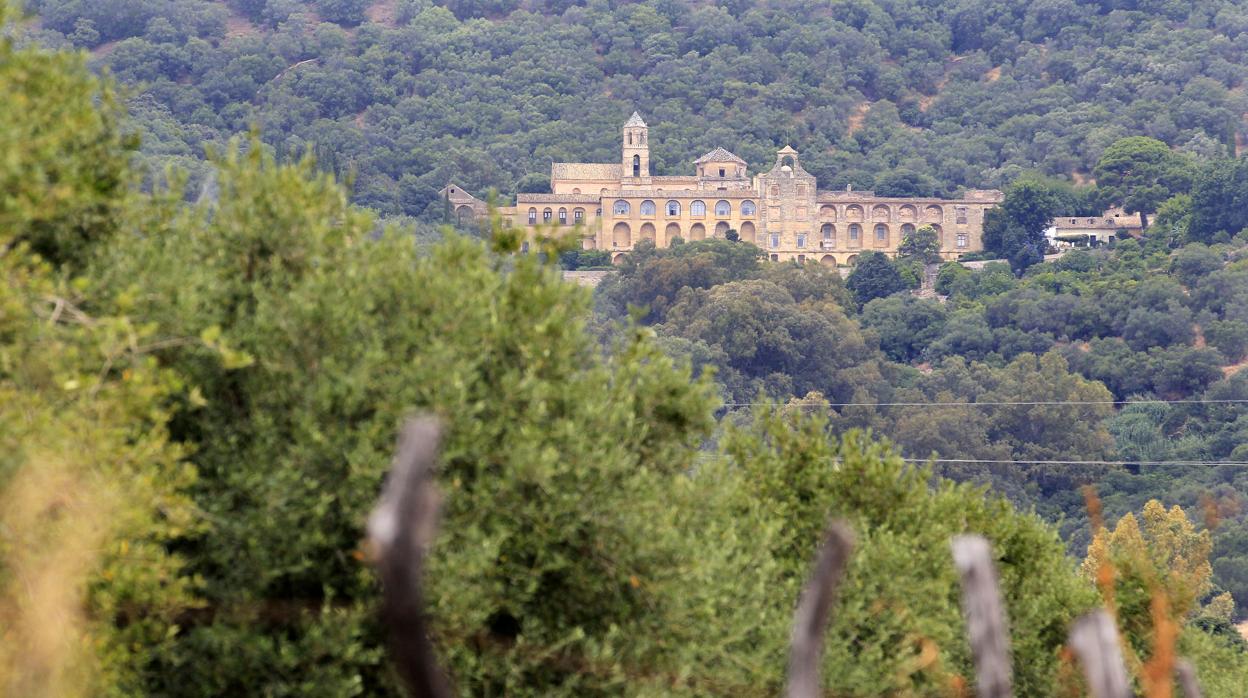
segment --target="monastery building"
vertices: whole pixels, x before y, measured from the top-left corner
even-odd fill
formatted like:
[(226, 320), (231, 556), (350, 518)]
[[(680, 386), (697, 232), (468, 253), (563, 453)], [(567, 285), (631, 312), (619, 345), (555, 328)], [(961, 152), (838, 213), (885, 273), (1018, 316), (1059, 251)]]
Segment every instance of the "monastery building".
[[(645, 239), (665, 248), (677, 237), (689, 241), (723, 237), (735, 230), (741, 240), (761, 247), (772, 261), (818, 261), (827, 265), (850, 265), (862, 251), (874, 250), (894, 255), (905, 234), (928, 224), (938, 232), (942, 256), (949, 261), (982, 248), (983, 212), (1004, 200), (997, 190), (969, 190), (962, 199), (876, 197), (871, 191), (820, 191), (814, 176), (803, 170), (798, 152), (788, 146), (778, 152), (771, 170), (751, 176), (743, 159), (718, 147), (694, 161), (692, 175), (656, 176), (650, 173), (647, 123), (636, 113), (623, 125), (620, 162), (612, 163), (552, 163), (550, 194), (518, 193), (515, 206), (498, 208), (498, 213), (536, 234), (582, 226), (584, 249), (610, 250), (615, 262)], [(486, 214), (486, 204), (452, 183), (444, 191), (460, 220)]]

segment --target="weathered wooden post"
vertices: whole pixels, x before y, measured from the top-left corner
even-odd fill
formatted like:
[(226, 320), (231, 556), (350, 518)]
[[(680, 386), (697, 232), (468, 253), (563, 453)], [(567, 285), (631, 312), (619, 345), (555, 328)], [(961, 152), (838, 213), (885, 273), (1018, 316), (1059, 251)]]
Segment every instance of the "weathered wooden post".
[(375, 553), (383, 589), (382, 617), (390, 632), (391, 649), (396, 666), (413, 694), (425, 698), (451, 698), (450, 684), (438, 664), (436, 653), (428, 634), (421, 581), (425, 551), (434, 538), (440, 506), (440, 495), (433, 479), (441, 431), (439, 421), (429, 416), (409, 420), (402, 430), (394, 463), (378, 505), (371, 514), (368, 524), (368, 534)]
[(828, 529), (811, 577), (803, 591), (794, 618), (788, 674), (787, 698), (818, 698), (821, 694), (819, 672), (819, 664), (822, 653), (823, 641), (837, 589), (844, 574), (853, 544), (853, 537), (849, 528), (841, 522), (832, 522)]
[(1114, 621), (1107, 611), (1101, 609), (1082, 616), (1075, 621), (1069, 635), (1069, 644), (1082, 665), (1087, 684), (1093, 698), (1133, 698)]
[(1009, 638), (1007, 622), (989, 542), (980, 535), (960, 535), (951, 540), (954, 562), (961, 579), (963, 608), (975, 667), (978, 698), (1009, 698), (1012, 694), (1012, 671), (1009, 653)]
[(1176, 661), (1175, 669), (1181, 689), (1185, 698), (1201, 698), (1201, 693), (1194, 666), (1186, 659), (1181, 658)]

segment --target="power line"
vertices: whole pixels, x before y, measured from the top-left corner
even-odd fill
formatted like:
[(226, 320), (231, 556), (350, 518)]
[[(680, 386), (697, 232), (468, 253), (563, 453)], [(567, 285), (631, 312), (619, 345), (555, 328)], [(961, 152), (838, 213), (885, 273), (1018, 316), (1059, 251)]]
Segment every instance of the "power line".
[(745, 407), (768, 406), (788, 408), (845, 407), (962, 407), (987, 406), (1055, 406), (1078, 405), (1148, 405), (1155, 404), (1172, 405), (1195, 404), (1248, 404), (1248, 399), (1195, 399), (1165, 400), (1153, 399), (1151, 400), (1121, 400), (1083, 401), (1063, 400), (1041, 401), (990, 401), (968, 402), (946, 401), (914, 402), (854, 402), (809, 404), (795, 403), (740, 402), (724, 403), (721, 407)]
[[(932, 463), (957, 464), (1037, 465), (1113, 466), (1133, 465), (1144, 466), (1164, 466), (1168, 465), (1187, 466), (1248, 466), (1248, 461), (1202, 461), (1180, 460), (1154, 461), (1122, 460), (1113, 461), (1105, 460), (1065, 460), (1043, 459), (975, 459), (953, 458), (925, 458), (901, 457), (902, 462), (923, 464)], [(722, 457), (722, 454), (698, 454), (698, 459), (704, 461)]]
[(904, 462), (922, 463), (999, 464), (1034, 465), (1076, 465), (1099, 466), (1141, 465), (1156, 466), (1169, 465), (1192, 466), (1248, 466), (1248, 461), (1142, 461), (1130, 460), (1108, 461), (1086, 460), (1038, 460), (1018, 459), (1010, 460), (976, 459), (932, 458), (927, 459), (915, 458), (902, 458)]

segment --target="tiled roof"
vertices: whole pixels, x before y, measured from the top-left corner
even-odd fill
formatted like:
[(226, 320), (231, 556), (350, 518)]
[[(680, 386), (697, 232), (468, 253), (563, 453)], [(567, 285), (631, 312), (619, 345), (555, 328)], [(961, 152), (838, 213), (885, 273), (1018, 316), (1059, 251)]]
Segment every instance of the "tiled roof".
[(618, 180), (621, 176), (621, 165), (612, 163), (564, 163), (554, 162), (552, 166), (552, 178), (568, 180), (582, 179), (597, 180)]
[(635, 111), (624, 125), (624, 127), (648, 127), (637, 111)]
[(718, 147), (694, 161), (694, 164), (699, 164), (707, 162), (736, 162), (744, 165), (746, 162), (741, 158), (721, 147)]

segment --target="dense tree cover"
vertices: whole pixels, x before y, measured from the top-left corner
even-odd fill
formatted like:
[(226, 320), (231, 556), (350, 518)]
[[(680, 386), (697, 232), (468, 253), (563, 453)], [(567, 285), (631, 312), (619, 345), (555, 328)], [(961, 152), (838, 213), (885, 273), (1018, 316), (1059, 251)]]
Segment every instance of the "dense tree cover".
[[(941, 267), (936, 286), (944, 301), (898, 292), (860, 305), (845, 292), (856, 290), (865, 268), (859, 264), (845, 284), (816, 303), (803, 301), (759, 280), (771, 275), (826, 273), (817, 265), (751, 263), (732, 274), (725, 265), (717, 282), (705, 272), (690, 273), (676, 263), (733, 245), (722, 241), (647, 252), (601, 287), (599, 311), (621, 319), (620, 289), (637, 289), (636, 302), (676, 296), (680, 312), (651, 318), (667, 350), (714, 369), (727, 403), (751, 403), (759, 390), (779, 398), (817, 393), (834, 403), (830, 422), (837, 430), (868, 425), (891, 435), (907, 456), (1010, 462), (938, 464), (943, 475), (989, 484), (1018, 502), (1064, 522), (1061, 528), (1075, 551), (1090, 541), (1080, 484), (1099, 483), (1115, 516), (1143, 505), (1146, 494), (1196, 508), (1203, 493), (1231, 492), (1234, 469), (1195, 472), (1191, 466), (1133, 467), (1035, 465), (1033, 461), (1210, 461), (1243, 459), (1241, 405), (1215, 409), (1191, 403), (1116, 411), (1111, 402), (1133, 399), (1235, 399), (1245, 378), (1236, 371), (1248, 348), (1248, 249), (1242, 240), (1208, 246), (1194, 241), (1176, 249), (1168, 231), (1155, 229), (1141, 241), (1123, 240), (1110, 249), (1072, 251), (1052, 263), (1030, 266), (1020, 278), (1007, 264), (991, 263), (976, 271), (954, 263)], [(1248, 605), (1248, 537), (1243, 536), (1244, 517), (1227, 513), (1215, 533), (1216, 582)], [(1041, 405), (1017, 408), (981, 403), (1086, 400), (1094, 405)], [(660, 284), (652, 281), (658, 268), (672, 271)], [(1037, 226), (1047, 218), (1040, 209), (1031, 214)], [(880, 269), (899, 266), (880, 256)], [(1033, 208), (1019, 206), (1021, 219)]]
[[(459, 236), (422, 251), (407, 230), (377, 231), (371, 215), (350, 205), (346, 191), (307, 161), (282, 166), (255, 140), (234, 143), (214, 161), (211, 192), (186, 205), (178, 176), (144, 196), (122, 186), (105, 195), (92, 175), (6, 201), (0, 310), (0, 526), (0, 686), (14, 695), (398, 695), (376, 622), (377, 587), (360, 544), (365, 514), (379, 490), (399, 423), (412, 410), (434, 411), (448, 424), (440, 481), (446, 494), (443, 524), (429, 561), (430, 611), (440, 649), (463, 695), (773, 695), (780, 690), (789, 620), (818, 532), (831, 514), (849, 520), (860, 537), (823, 662), (830, 691), (855, 694), (930, 693), (965, 680), (971, 668), (946, 541), (957, 532), (978, 531), (993, 540), (1012, 629), (1014, 671), (1021, 691), (1053, 694), (1065, 628), (1095, 601), (1051, 528), (983, 491), (942, 481), (846, 424), (881, 418), (834, 411), (818, 399), (767, 409), (715, 430), (713, 385), (662, 354), (650, 328), (634, 326), (604, 352), (588, 331), (590, 296), (558, 278), (556, 246), (518, 255), (520, 233), (499, 228), (488, 243)], [(718, 342), (715, 303), (764, 297), (781, 312), (823, 307), (785, 326), (794, 342), (831, 330), (870, 349), (847, 313), (849, 298), (836, 273), (817, 267), (771, 266), (702, 242), (691, 253), (738, 259), (737, 279), (676, 291), (665, 320)], [(119, 181), (134, 182), (115, 123), (100, 132), (103, 152), (81, 147), (82, 94), (108, 95), (71, 57), (17, 50), (0, 38), (0, 84), (14, 84), (38, 135), (33, 151), (47, 172), (77, 173), (116, 162)], [(978, 395), (1007, 398), (1039, 381), (1079, 395), (1103, 390), (1064, 370), (1052, 354), (999, 366), (948, 365), (928, 376), (897, 368), (900, 390), (952, 392), (981, 379)], [(1243, 695), (1244, 655), (1222, 651), (1199, 624), (1182, 632), (1201, 671), (1222, 681), (1210, 695)], [(1093, 445), (1098, 433), (1071, 431), (1066, 446), (1028, 440), (1049, 429), (1019, 411), (999, 417), (1002, 447), (1034, 456)], [(4, 120), (0, 177), (10, 182), (28, 154)], [(43, 95), (12, 75), (36, 75), (73, 88)], [(106, 221), (79, 235), (84, 207)], [(878, 376), (851, 379), (882, 387)]]
[(464, 0), (437, 5), (426, 0), (368, 3), (363, 0), (28, 0), (42, 21), (41, 41), (91, 47), (98, 63), (137, 88), (132, 113), (144, 132), (144, 152), (157, 163), (199, 158), (203, 142), (220, 144), (257, 122), (282, 157), (310, 149), (320, 153), (322, 166), (342, 174), (355, 171), (354, 198), (385, 215), (425, 213), (451, 178), (475, 193), (527, 191), (549, 173), (550, 160), (617, 160), (619, 124), (636, 108), (652, 121), (652, 166), (658, 174), (687, 173), (691, 159), (719, 144), (731, 148), (757, 169), (771, 163), (776, 149), (790, 143), (804, 154), (803, 163), (828, 188), (875, 188), (889, 195), (947, 194), (962, 186), (1005, 186), (1026, 169), (1061, 178), (1091, 171), (1115, 140), (1144, 135), (1201, 158), (1225, 157), (1246, 131), (1243, 82), (1248, 11), (1232, 0), (1161, 4), (1076, 1), (1036, 5), (1012, 0), (934, 4), (839, 0), (830, 7), (795, 1), (705, 4), (660, 1), (637, 3)]

